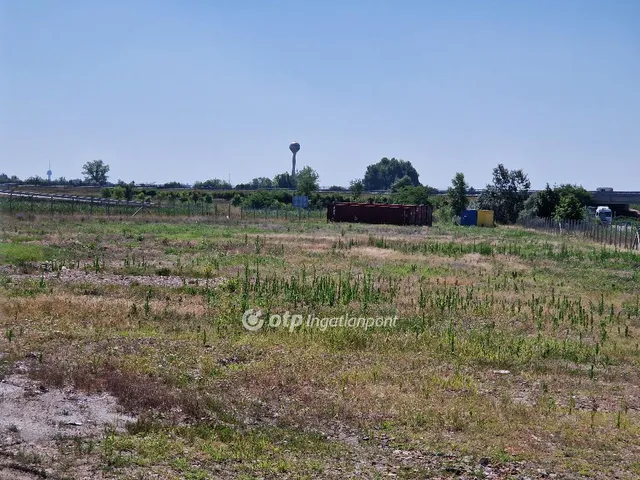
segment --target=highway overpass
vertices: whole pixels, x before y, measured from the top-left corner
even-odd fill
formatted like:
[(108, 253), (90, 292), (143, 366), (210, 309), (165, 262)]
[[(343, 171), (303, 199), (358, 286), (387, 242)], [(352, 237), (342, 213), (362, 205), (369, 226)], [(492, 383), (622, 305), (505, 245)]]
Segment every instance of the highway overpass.
[[(595, 206), (603, 205), (610, 206), (627, 206), (635, 204), (640, 205), (640, 191), (590, 191), (591, 199), (591, 204)], [(482, 194), (483, 190), (474, 190), (469, 195), (474, 197)], [(438, 194), (443, 195), (447, 193), (446, 190), (438, 190)], [(530, 190), (530, 193), (536, 193), (541, 190)]]
[(636, 204), (640, 205), (640, 192), (635, 191), (620, 191), (606, 192), (596, 191), (591, 193), (590, 191), (593, 205), (629, 205)]

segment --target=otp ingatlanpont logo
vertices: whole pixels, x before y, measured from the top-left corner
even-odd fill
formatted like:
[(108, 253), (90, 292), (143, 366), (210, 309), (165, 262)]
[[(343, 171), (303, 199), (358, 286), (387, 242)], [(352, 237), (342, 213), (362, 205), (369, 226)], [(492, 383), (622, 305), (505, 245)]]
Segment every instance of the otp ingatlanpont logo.
[(264, 323), (264, 319), (261, 311), (252, 309), (247, 309), (243, 314), (242, 319), (242, 323), (245, 329), (249, 331), (257, 331), (261, 329)]

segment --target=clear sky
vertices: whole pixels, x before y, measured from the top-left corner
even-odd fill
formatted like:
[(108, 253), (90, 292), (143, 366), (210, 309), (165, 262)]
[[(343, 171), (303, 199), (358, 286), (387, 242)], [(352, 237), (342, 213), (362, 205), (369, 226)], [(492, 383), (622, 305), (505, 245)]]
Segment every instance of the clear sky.
[(193, 181), (216, 177), (237, 183), (290, 170), (289, 142), (296, 140), (301, 144), (297, 168), (309, 165), (318, 171), (321, 185), (348, 185), (349, 180), (363, 176), (366, 166), (385, 156), (410, 160), (418, 171), (422, 183), (445, 188), (456, 171), (463, 171), (472, 187), (484, 187), (497, 163), (526, 170), (535, 189), (549, 183), (579, 183), (590, 189), (607, 185), (619, 190), (640, 190), (640, 0), (426, 1), (330, 0), (326, 1), (202, 0), (132, 0), (88, 1), (0, 0), (0, 172), (24, 177), (45, 174), (49, 160), (55, 177), (81, 178), (81, 167), (87, 160), (102, 159), (111, 166), (110, 179), (142, 182)]

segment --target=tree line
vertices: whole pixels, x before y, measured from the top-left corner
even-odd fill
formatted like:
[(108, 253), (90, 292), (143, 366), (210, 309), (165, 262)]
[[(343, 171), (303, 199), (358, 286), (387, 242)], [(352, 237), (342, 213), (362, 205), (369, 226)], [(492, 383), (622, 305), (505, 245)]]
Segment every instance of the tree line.
[[(411, 162), (400, 159), (383, 157), (380, 161), (368, 166), (362, 178), (353, 179), (347, 188), (336, 186), (330, 188), (343, 193), (318, 195), (319, 185), (319, 174), (307, 165), (294, 176), (287, 172), (277, 174), (273, 178), (261, 177), (233, 186), (227, 181), (216, 179), (195, 182), (188, 192), (163, 192), (157, 188), (176, 189), (190, 187), (179, 182), (170, 182), (157, 186), (136, 186), (134, 182), (127, 183), (119, 179), (115, 185), (108, 182), (109, 165), (101, 160), (91, 160), (82, 166), (83, 179), (66, 180), (63, 176), (50, 184), (92, 185), (107, 186), (101, 191), (104, 198), (150, 200), (155, 198), (173, 201), (197, 201), (211, 202), (215, 199), (231, 200), (234, 204), (254, 208), (286, 208), (290, 206), (293, 194), (304, 195), (310, 197), (310, 207), (321, 207), (332, 201), (361, 201), (366, 192), (380, 192), (367, 195), (366, 201), (373, 203), (428, 204), (436, 208), (441, 219), (448, 219), (460, 216), (466, 208), (473, 208), (493, 210), (496, 221), (503, 223), (513, 223), (525, 217), (549, 217), (561, 220), (575, 220), (586, 218), (590, 195), (583, 187), (575, 185), (546, 186), (544, 190), (530, 195), (530, 182), (527, 175), (521, 170), (509, 170), (502, 163), (493, 169), (492, 182), (488, 184), (480, 196), (472, 201), (468, 195), (474, 191), (467, 183), (462, 172), (456, 173), (445, 196), (435, 196), (437, 189), (420, 183), (419, 174)], [(0, 183), (48, 184), (48, 180), (35, 176), (22, 181), (15, 176), (10, 177), (3, 173), (0, 177)], [(285, 189), (289, 191), (269, 191), (272, 189)]]
[(465, 209), (469, 207), (480, 209), (493, 210), (495, 221), (502, 223), (513, 223), (526, 218), (536, 217), (551, 218), (560, 221), (585, 219), (588, 215), (588, 206), (591, 200), (591, 194), (581, 186), (565, 184), (551, 187), (548, 183), (544, 190), (531, 194), (530, 189), (530, 182), (527, 175), (520, 169), (516, 170), (509, 170), (502, 163), (493, 169), (492, 183), (486, 185), (485, 189), (477, 199), (472, 202), (467, 195), (469, 188), (462, 173), (457, 173), (453, 179), (447, 195), (449, 206), (453, 215), (460, 216)]

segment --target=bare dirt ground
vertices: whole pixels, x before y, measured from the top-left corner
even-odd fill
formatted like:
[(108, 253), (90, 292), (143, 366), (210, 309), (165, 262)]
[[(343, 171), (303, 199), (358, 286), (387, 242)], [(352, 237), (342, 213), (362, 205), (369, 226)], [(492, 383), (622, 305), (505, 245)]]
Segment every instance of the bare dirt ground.
[[(0, 417), (0, 480), (9, 479), (55, 478), (66, 476), (61, 471), (65, 461), (61, 457), (60, 443), (75, 442), (78, 448), (91, 448), (92, 440), (101, 437), (107, 428), (123, 432), (126, 423), (135, 421), (134, 417), (123, 413), (115, 398), (107, 393), (88, 395), (69, 387), (60, 389), (47, 387), (28, 378), (28, 362), (18, 361), (13, 367), (14, 372), (0, 380), (0, 409), (3, 413)], [(75, 478), (95, 478), (96, 474), (88, 465), (77, 469)]]

